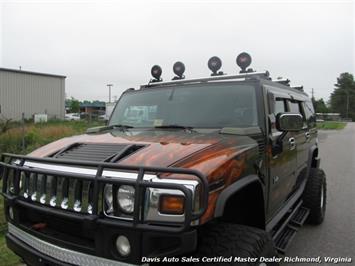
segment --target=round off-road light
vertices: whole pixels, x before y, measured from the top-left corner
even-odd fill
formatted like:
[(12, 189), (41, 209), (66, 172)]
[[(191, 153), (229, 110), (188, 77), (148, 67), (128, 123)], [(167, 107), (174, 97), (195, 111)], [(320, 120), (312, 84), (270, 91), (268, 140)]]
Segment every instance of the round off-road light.
[(240, 71), (244, 73), (246, 72), (246, 68), (251, 64), (252, 60), (251, 56), (247, 53), (245, 52), (238, 54), (236, 61), (238, 66), (243, 70)]
[(174, 63), (173, 68), (174, 73), (181, 79), (183, 78), (183, 75), (185, 71), (185, 66), (182, 62), (178, 61), (179, 62)]
[(117, 196), (118, 204), (121, 210), (126, 213), (128, 214), (132, 214), (134, 210), (135, 196), (135, 188), (132, 186), (127, 185), (124, 185), (120, 186), (117, 192)]
[(213, 75), (216, 75), (218, 70), (221, 68), (222, 64), (222, 62), (220, 58), (216, 56), (211, 57), (208, 61), (208, 65), (209, 69), (213, 72)]
[(161, 80), (162, 70), (160, 66), (158, 65), (154, 65), (151, 70), (151, 74), (155, 79), (155, 80), (159, 81)]
[(14, 220), (14, 215), (13, 208), (10, 206), (8, 210), (9, 218), (12, 220)]
[(130, 254), (131, 250), (130, 242), (126, 236), (121, 235), (117, 237), (116, 242), (116, 246), (118, 253), (122, 256), (128, 256)]

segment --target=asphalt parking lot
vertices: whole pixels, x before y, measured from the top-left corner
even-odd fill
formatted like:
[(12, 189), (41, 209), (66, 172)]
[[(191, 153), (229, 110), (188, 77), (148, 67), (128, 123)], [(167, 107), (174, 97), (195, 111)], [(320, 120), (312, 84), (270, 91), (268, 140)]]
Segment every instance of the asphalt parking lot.
[(298, 233), (288, 249), (286, 256), (311, 257), (315, 257), (320, 256), (323, 260), (322, 265), (328, 265), (324, 261), (323, 257), (352, 257), (352, 263), (345, 265), (355, 265), (355, 123), (348, 123), (345, 129), (338, 131), (319, 131), (319, 135), (321, 162), (321, 167), (325, 170), (327, 177), (328, 193), (326, 217), (324, 223), (319, 226), (313, 226), (305, 225)]

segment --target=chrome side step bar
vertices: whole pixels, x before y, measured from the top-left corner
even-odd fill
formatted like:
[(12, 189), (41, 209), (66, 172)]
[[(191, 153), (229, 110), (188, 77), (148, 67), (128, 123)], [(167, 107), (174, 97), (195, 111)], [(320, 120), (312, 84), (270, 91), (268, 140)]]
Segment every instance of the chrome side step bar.
[(285, 254), (286, 251), (299, 229), (303, 225), (307, 218), (309, 214), (309, 209), (302, 207), (302, 201), (300, 201), (292, 210), (287, 217), (283, 222), (273, 234), (273, 238), (277, 251), (282, 254)]

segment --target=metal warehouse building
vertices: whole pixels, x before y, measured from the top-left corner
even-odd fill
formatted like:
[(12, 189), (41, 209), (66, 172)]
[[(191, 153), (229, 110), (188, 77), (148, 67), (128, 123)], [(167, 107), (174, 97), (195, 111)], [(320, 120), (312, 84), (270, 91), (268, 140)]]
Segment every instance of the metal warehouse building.
[(32, 118), (34, 114), (47, 114), (49, 119), (51, 118), (64, 119), (65, 111), (65, 77), (66, 76), (10, 69), (4, 68), (0, 68), (0, 118), (4, 118), (15, 120), (20, 120), (23, 112), (26, 119)]

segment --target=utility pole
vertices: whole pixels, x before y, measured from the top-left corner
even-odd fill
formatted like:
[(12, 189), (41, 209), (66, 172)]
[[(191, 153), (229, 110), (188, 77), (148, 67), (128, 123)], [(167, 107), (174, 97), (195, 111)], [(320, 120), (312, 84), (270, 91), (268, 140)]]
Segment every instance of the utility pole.
[(313, 100), (314, 98), (314, 89), (313, 87), (311, 91), (312, 97)]
[(107, 85), (109, 89), (109, 103), (111, 103), (111, 86), (112, 88), (113, 84), (107, 84)]

